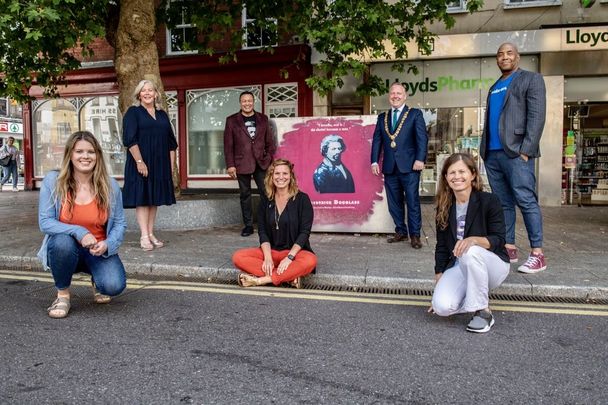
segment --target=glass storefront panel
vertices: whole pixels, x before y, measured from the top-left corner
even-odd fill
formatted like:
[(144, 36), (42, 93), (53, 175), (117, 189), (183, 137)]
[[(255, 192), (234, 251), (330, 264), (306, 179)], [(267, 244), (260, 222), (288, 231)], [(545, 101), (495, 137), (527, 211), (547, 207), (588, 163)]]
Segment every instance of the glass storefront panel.
[(60, 167), (65, 145), (70, 135), (75, 131), (84, 130), (92, 132), (100, 143), (105, 155), (106, 164), (109, 174), (113, 176), (122, 176), (124, 172), (124, 165), (125, 153), (122, 146), (121, 129), (122, 118), (118, 107), (118, 96), (101, 96), (92, 98), (57, 99), (49, 100), (38, 100), (33, 103), (33, 138), (34, 160), (34, 176), (42, 177), (49, 171)]
[(239, 95), (244, 91), (250, 91), (254, 94), (255, 102), (254, 107), (256, 111), (262, 111), (261, 95), (261, 86), (252, 87), (217, 89), (187, 91), (186, 95), (188, 102), (187, 112), (188, 118), (188, 175), (214, 175), (226, 173), (223, 145), (223, 136), (226, 118), (240, 110)]
[(78, 116), (76, 106), (66, 99), (52, 99), (54, 100), (43, 101), (39, 104), (34, 103), (33, 120), (33, 144), (34, 166), (34, 175), (38, 177), (42, 177), (49, 171), (60, 167), (66, 142), (72, 132), (78, 130)]
[(106, 164), (110, 176), (121, 176), (124, 174), (125, 152), (122, 144), (122, 140), (120, 124), (123, 121), (118, 107), (118, 97), (114, 96), (102, 96), (85, 100), (80, 109), (80, 129), (92, 132), (99, 142), (104, 152)]

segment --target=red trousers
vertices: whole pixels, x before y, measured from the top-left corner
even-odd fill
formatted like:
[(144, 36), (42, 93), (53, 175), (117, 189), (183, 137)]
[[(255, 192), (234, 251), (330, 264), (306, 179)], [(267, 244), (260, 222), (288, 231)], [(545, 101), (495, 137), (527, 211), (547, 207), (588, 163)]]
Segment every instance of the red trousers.
[[(289, 254), (289, 250), (284, 250), (280, 251), (272, 250), (271, 252), (274, 268), (271, 276), (273, 285), (279, 285), (285, 282), (290, 282), (297, 278), (310, 274), (316, 266), (317, 262), (317, 258), (314, 253), (304, 250), (300, 250), (292, 262), (282, 274), (277, 274), (277, 268), (280, 262)], [(264, 259), (262, 248), (245, 248), (235, 252), (232, 258), (234, 264), (238, 269), (258, 277), (265, 276), (262, 266)]]

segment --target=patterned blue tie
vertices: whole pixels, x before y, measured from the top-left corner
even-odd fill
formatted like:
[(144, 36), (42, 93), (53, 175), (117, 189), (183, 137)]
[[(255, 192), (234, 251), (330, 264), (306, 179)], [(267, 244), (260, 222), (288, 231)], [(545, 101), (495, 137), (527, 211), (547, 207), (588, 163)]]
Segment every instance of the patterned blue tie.
[(397, 127), (398, 119), (399, 115), (398, 113), (398, 109), (394, 109), (393, 112), (392, 123), (392, 127), (393, 131), (395, 131)]

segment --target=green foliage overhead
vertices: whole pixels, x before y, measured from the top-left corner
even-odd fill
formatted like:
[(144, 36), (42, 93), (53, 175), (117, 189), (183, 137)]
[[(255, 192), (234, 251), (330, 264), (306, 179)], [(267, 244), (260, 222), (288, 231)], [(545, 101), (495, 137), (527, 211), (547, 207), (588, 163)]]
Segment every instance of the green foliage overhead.
[(109, 1), (93, 0), (82, 1), (70, 0), (4, 0), (0, 9), (0, 73), (0, 95), (9, 96), (21, 102), (29, 99), (27, 92), (34, 81), (43, 86), (46, 96), (53, 96), (66, 71), (77, 69), (81, 64), (68, 50), (76, 47), (85, 57), (91, 54), (87, 46), (96, 37), (103, 36), (107, 5)]
[[(270, 31), (272, 37), (310, 45), (323, 55), (318, 67), (318, 74), (308, 79), (309, 86), (323, 94), (343, 85), (343, 76), (350, 74), (363, 79), (358, 91), (368, 94), (377, 94), (387, 91), (382, 81), (367, 74), (369, 60), (391, 58), (382, 41), (388, 41), (394, 49), (395, 59), (407, 59), (407, 42), (414, 41), (422, 52), (430, 53), (433, 35), (428, 29), (428, 23), (440, 22), (451, 28), (455, 20), (447, 13), (447, 0), (319, 0), (247, 0), (247, 15), (256, 19), (256, 24), (247, 29)], [(44, 88), (46, 96), (54, 96), (66, 72), (78, 68), (81, 63), (68, 51), (76, 47), (85, 58), (92, 53), (88, 46), (94, 38), (105, 36), (104, 28), (120, 5), (120, 0), (4, 0), (0, 13), (0, 95), (9, 96), (19, 101), (28, 100), (28, 90), (34, 83)], [(238, 0), (162, 0), (158, 7), (158, 21), (171, 27), (186, 22), (193, 23), (198, 31), (195, 40), (183, 44), (184, 48), (210, 54), (218, 51), (213, 47), (223, 40), (229, 39), (230, 47), (220, 60), (224, 62), (234, 61), (247, 33), (241, 26), (242, 10), (245, 2)], [(483, 0), (467, 0), (467, 8), (471, 13), (482, 5)], [(395, 69), (404, 69), (404, 62), (395, 64)], [(261, 48), (272, 53), (273, 47)]]
[[(423, 54), (431, 53), (434, 34), (428, 30), (428, 23), (439, 22), (449, 28), (453, 26), (454, 19), (447, 11), (447, 4), (454, 2), (440, 0), (246, 0), (247, 16), (255, 18), (259, 25), (255, 28), (269, 30), (276, 26), (278, 38), (293, 38), (310, 45), (323, 55), (322, 60), (316, 64), (320, 71), (306, 82), (323, 95), (344, 84), (343, 77), (349, 73), (363, 80), (357, 91), (366, 94), (379, 94), (387, 91), (386, 86), (376, 77), (368, 76), (368, 60), (373, 59), (391, 59), (383, 43), (388, 40), (394, 49), (394, 57), (402, 62), (394, 64), (394, 69), (403, 70), (407, 66), (402, 61), (408, 57), (407, 44), (413, 40)], [(182, 23), (184, 16), (199, 28), (199, 34), (195, 41), (185, 44), (191, 49), (197, 49), (205, 53), (213, 53), (212, 44), (223, 38), (229, 37), (234, 48), (223, 57), (226, 62), (235, 59), (234, 50), (240, 48), (244, 33), (240, 23), (243, 1), (208, 0), (164, 0), (158, 19), (172, 26)], [(468, 0), (466, 4), (469, 12), (474, 12), (482, 6), (484, 0)], [(361, 58), (364, 53), (368, 59)]]

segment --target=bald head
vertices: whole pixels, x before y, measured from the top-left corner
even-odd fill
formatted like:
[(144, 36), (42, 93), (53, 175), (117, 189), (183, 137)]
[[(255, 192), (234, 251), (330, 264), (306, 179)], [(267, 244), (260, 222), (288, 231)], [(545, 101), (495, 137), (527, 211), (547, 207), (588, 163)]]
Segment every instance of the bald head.
[(497, 64), (502, 73), (503, 77), (506, 77), (517, 70), (519, 66), (520, 58), (519, 52), (517, 47), (514, 43), (506, 42), (499, 46), (496, 56)]

